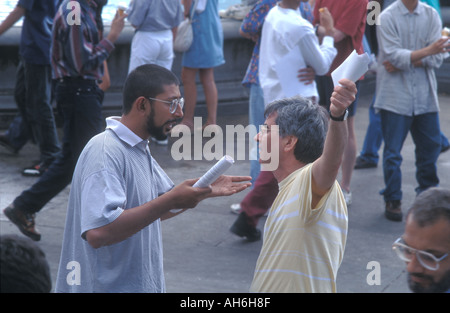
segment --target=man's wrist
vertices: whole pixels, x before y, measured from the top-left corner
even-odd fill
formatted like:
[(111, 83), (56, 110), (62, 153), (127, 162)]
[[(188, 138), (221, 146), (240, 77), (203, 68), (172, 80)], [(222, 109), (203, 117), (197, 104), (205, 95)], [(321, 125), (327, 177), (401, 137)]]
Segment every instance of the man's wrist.
[(333, 110), (333, 113), (330, 107), (329, 114), (330, 118), (334, 121), (344, 121), (347, 119), (348, 115), (348, 109), (344, 109), (346, 110), (340, 112), (336, 112), (336, 110)]
[(334, 28), (325, 28), (324, 36), (328, 36), (333, 37), (334, 33)]

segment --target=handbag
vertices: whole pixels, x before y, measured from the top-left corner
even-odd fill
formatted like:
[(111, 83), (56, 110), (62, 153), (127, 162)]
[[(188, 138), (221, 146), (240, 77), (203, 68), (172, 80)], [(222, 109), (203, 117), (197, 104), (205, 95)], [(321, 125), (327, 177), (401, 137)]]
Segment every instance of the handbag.
[(182, 21), (178, 27), (176, 36), (174, 41), (173, 46), (174, 51), (179, 52), (184, 52), (188, 50), (192, 44), (193, 39), (192, 20), (198, 0), (195, 0), (193, 8), (191, 11), (190, 17)]

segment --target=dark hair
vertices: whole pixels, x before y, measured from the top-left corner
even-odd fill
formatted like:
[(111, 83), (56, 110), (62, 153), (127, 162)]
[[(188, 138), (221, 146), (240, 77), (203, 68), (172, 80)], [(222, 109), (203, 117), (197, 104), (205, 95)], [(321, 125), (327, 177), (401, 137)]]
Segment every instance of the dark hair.
[(419, 194), (416, 198), (408, 212), (406, 216), (412, 215), (413, 220), (417, 222), (420, 227), (431, 225), (438, 221), (439, 219), (444, 218), (450, 223), (450, 189), (434, 187), (426, 190)]
[(158, 95), (164, 92), (164, 86), (176, 84), (175, 85), (179, 86), (179, 80), (176, 75), (166, 68), (153, 64), (146, 64), (138, 67), (129, 74), (125, 82), (123, 93), (123, 106), (122, 110), (123, 114), (129, 113), (133, 104), (137, 98), (143, 96), (147, 98), (150, 97), (154, 98)]
[(0, 293), (47, 293), (51, 291), (51, 279), (49, 266), (44, 253), (31, 239), (14, 235), (0, 235), (0, 280), (1, 284)]
[(323, 151), (324, 144), (328, 127), (328, 118), (326, 110), (319, 105), (306, 98), (297, 96), (274, 101), (267, 106), (264, 114), (266, 118), (273, 113), (277, 113), (276, 123), (279, 127), (280, 137), (292, 135), (298, 138), (294, 151), (296, 159), (306, 164), (313, 162), (320, 157)]

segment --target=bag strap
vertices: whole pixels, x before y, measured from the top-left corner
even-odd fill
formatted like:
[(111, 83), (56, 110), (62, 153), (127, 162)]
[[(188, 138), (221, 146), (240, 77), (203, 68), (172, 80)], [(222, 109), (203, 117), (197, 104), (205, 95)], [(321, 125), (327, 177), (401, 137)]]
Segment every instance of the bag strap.
[(191, 9), (190, 16), (190, 20), (192, 21), (194, 13), (195, 13), (195, 10), (197, 6), (198, 0), (194, 0), (194, 4), (195, 5), (191, 6), (190, 11)]

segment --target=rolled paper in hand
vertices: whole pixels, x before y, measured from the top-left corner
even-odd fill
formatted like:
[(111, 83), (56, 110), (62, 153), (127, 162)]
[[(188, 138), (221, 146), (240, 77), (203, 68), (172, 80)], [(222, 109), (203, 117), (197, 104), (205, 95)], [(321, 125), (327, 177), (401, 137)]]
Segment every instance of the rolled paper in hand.
[(201, 187), (199, 188), (207, 187), (217, 180), (234, 162), (233, 158), (227, 155), (225, 155), (207, 172), (192, 186), (195, 187)]
[[(234, 165), (234, 160), (231, 156), (225, 155), (192, 186), (202, 188), (207, 187), (216, 181), (224, 172), (229, 169), (233, 163)], [(174, 209), (170, 210), (172, 213), (176, 213), (182, 210), (183, 209)]]
[(355, 82), (361, 78), (368, 70), (368, 68), (370, 61), (370, 56), (366, 53), (359, 55), (357, 53), (354, 49), (353, 51), (342, 64), (331, 73), (332, 79), (335, 87), (339, 85), (339, 80), (345, 78)]

